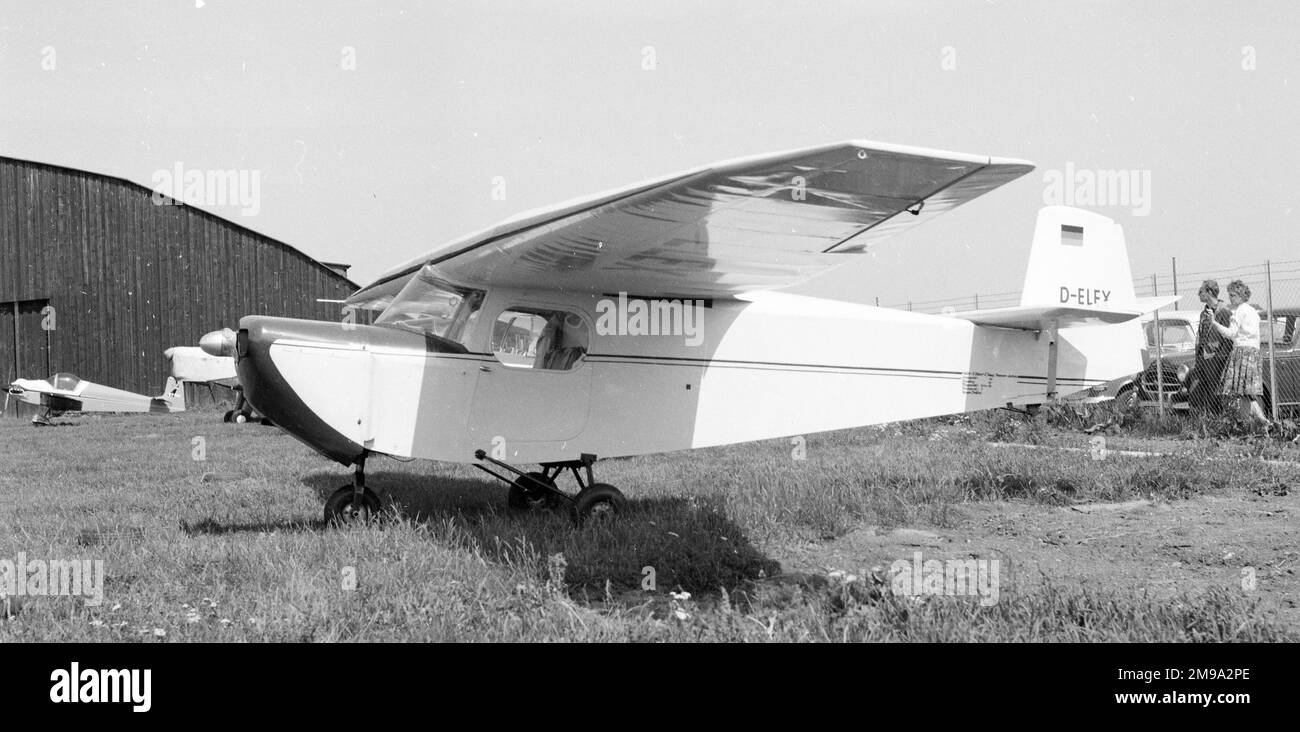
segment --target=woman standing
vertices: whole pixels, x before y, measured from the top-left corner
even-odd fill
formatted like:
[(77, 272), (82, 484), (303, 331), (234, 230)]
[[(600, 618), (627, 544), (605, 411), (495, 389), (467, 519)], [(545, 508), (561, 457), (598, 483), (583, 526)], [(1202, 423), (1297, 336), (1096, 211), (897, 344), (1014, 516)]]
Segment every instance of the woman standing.
[(1260, 355), (1260, 318), (1256, 310), (1248, 303), (1251, 293), (1249, 287), (1240, 280), (1234, 280), (1227, 287), (1232, 312), (1230, 324), (1226, 326), (1212, 321), (1213, 327), (1224, 336), (1233, 339), (1234, 346), (1222, 377), (1222, 392), (1225, 397), (1236, 397), (1238, 416), (1244, 421), (1249, 420), (1257, 422), (1267, 429), (1270, 424), (1262, 409), (1261, 398), (1263, 394)]

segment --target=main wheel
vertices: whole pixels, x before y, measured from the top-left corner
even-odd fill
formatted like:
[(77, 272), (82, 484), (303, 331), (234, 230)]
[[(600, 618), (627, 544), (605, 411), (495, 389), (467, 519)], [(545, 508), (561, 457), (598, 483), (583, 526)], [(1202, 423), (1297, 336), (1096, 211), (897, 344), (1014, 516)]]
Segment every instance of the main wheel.
[(546, 509), (551, 509), (557, 506), (563, 499), (555, 492), (556, 483), (540, 472), (529, 472), (527, 476), (550, 487), (550, 491), (522, 479), (517, 479), (511, 484), (508, 494), (508, 505), (511, 510), (528, 511)]
[(231, 423), (235, 412), (234, 410), (229, 410), (223, 414), (223, 423)]
[(354, 523), (363, 523), (377, 516), (380, 508), (379, 497), (368, 488), (365, 489), (361, 506), (354, 505), (355, 491), (353, 485), (345, 485), (334, 492), (325, 503), (324, 510), (324, 519), (327, 524), (333, 524), (342, 525)]
[(249, 415), (241, 411), (242, 412), (237, 412), (233, 415), (232, 420), (235, 423), (239, 424), (243, 424), (249, 421)]
[(618, 514), (625, 511), (627, 502), (622, 493), (612, 485), (596, 483), (589, 486), (578, 493), (574, 503), (574, 518), (579, 525), (583, 525), (589, 521), (602, 522), (610, 521)]

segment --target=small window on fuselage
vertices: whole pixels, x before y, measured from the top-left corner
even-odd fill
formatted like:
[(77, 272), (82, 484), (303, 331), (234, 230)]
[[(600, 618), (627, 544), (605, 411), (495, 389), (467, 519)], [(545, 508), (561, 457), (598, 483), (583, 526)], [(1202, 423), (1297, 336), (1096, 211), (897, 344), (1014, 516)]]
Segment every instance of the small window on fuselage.
[(492, 352), (501, 363), (510, 367), (560, 371), (569, 370), (577, 367), (586, 353), (588, 345), (587, 323), (578, 315), (572, 312), (518, 307), (503, 311), (493, 325)]

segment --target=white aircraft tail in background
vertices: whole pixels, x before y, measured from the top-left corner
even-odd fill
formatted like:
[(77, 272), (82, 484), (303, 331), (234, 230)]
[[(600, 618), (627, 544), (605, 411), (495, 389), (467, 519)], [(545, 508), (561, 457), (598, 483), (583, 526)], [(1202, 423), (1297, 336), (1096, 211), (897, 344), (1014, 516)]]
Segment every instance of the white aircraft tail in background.
[(154, 402), (159, 402), (166, 407), (166, 411), (176, 412), (177, 411), (184, 411), (186, 407), (185, 401), (184, 382), (169, 375), (163, 394), (154, 398)]

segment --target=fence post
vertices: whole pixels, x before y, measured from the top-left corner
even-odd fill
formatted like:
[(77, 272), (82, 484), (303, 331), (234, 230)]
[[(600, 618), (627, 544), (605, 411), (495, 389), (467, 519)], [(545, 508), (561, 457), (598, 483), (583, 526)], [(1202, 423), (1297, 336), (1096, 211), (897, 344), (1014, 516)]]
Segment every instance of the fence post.
[(977, 292), (974, 296), (974, 309), (977, 310), (979, 309), (979, 299), (978, 294)]
[(1166, 365), (1163, 361), (1163, 336), (1160, 318), (1158, 308), (1154, 313), (1154, 327), (1156, 335), (1156, 369), (1158, 393), (1158, 413), (1162, 420), (1165, 415), (1165, 391), (1163, 387), (1164, 381), (1163, 375)]
[(1171, 264), (1173, 283), (1173, 294), (1178, 295), (1177, 271), (1176, 262), (1176, 257), (1171, 257)]
[(1277, 422), (1279, 413), (1275, 359), (1275, 339), (1273, 333), (1274, 326), (1271, 267), (1271, 259), (1266, 264), (1266, 294), (1267, 316), (1269, 327), (1269, 386), (1271, 419)]
[[(1158, 413), (1162, 421), (1165, 415), (1165, 404), (1163, 382), (1163, 374), (1165, 367), (1163, 360), (1163, 335), (1160, 322), (1159, 309), (1154, 310), (1155, 347), (1156, 351), (1155, 358), (1157, 381)], [(1158, 296), (1158, 287), (1156, 275), (1152, 273), (1151, 277), (1153, 297)]]

